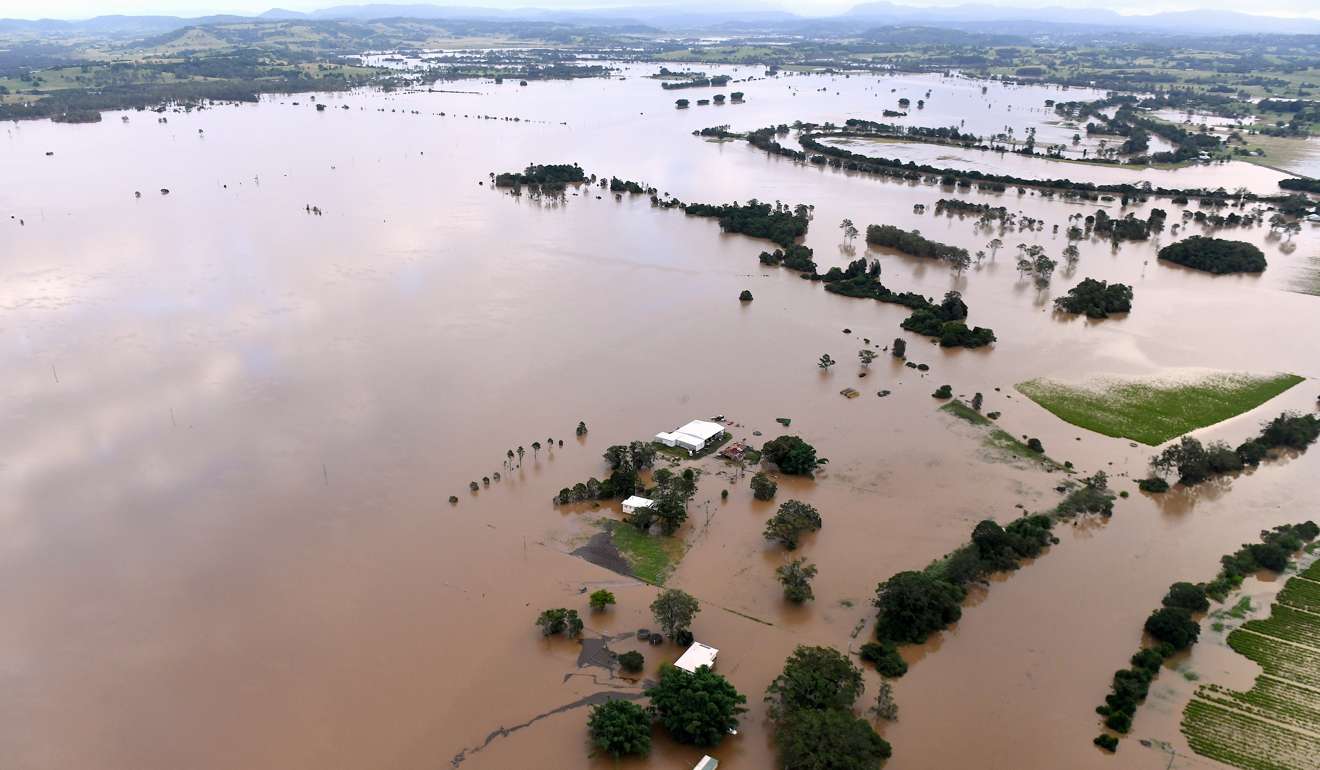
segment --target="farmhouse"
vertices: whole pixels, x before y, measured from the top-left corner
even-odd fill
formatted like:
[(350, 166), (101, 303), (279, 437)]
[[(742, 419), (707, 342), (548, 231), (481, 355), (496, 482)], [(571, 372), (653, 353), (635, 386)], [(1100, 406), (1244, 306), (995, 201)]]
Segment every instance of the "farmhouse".
[(635, 495), (633, 495), (622, 501), (622, 512), (625, 514), (632, 514), (638, 509), (650, 508), (654, 506), (654, 501), (650, 499)]
[(719, 650), (699, 642), (694, 642), (674, 664), (678, 668), (694, 674), (701, 666), (713, 667)]

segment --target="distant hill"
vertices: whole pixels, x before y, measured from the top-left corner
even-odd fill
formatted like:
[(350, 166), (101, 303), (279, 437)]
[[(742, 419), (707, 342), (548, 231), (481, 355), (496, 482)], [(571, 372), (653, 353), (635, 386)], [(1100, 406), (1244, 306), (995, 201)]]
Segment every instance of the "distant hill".
[(526, 8), (502, 9), (457, 5), (413, 4), (374, 4), (340, 5), (305, 13), (275, 7), (255, 17), (225, 15), (196, 17), (106, 15), (80, 21), (0, 19), (0, 34), (66, 37), (78, 36), (137, 37), (157, 35), (187, 27), (246, 21), (365, 21), (387, 19), (522, 21), (588, 25), (600, 27), (647, 26), (667, 30), (698, 31), (770, 30), (791, 33), (831, 32), (837, 34), (856, 34), (858, 30), (892, 26), (955, 29), (975, 33), (1020, 35), (1075, 34), (1107, 30), (1134, 33), (1193, 35), (1253, 34), (1320, 34), (1320, 20), (1271, 17), (1226, 11), (1182, 11), (1130, 17), (1108, 10), (1055, 7), (1019, 8), (974, 4), (937, 7), (916, 7), (887, 2), (870, 2), (857, 5), (842, 15), (823, 17), (801, 17), (752, 0), (744, 3), (685, 3), (578, 10)]

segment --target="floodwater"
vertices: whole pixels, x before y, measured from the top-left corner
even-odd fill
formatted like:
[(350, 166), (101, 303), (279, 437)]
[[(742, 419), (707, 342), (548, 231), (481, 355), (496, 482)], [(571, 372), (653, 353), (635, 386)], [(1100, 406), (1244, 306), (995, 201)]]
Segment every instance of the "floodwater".
[[(930, 391), (982, 392), (1008, 432), (1040, 437), (1050, 454), (1133, 491), (1108, 522), (1081, 524), (1038, 561), (994, 584), (956, 627), (931, 642), (896, 686), (901, 719), (880, 727), (896, 748), (890, 768), (1113, 768), (1090, 743), (1109, 676), (1139, 645), (1141, 622), (1173, 580), (1211, 578), (1220, 556), (1274, 523), (1303, 520), (1320, 453), (1269, 463), (1247, 476), (1155, 501), (1131, 487), (1151, 450), (1069, 427), (1011, 390), (1032, 377), (1165, 373), (1185, 367), (1319, 375), (1320, 337), (1286, 332), (1320, 321), (1317, 299), (1285, 290), (1320, 242), (1312, 228), (1286, 241), (1257, 228), (1227, 234), (1261, 244), (1271, 263), (1263, 276), (1217, 278), (1156, 263), (1153, 253), (1173, 236), (1120, 247), (1084, 241), (1078, 267), (1042, 293), (1013, 270), (1017, 242), (1063, 250), (1062, 234), (975, 231), (971, 220), (914, 214), (949, 191), (788, 163), (739, 143), (704, 142), (689, 133), (704, 126), (875, 118), (896, 93), (931, 94), (924, 117), (948, 119), (982, 97), (966, 79), (806, 76), (739, 83), (747, 104), (673, 109), (674, 97), (633, 67), (618, 80), (463, 86), (473, 92), (321, 95), (322, 113), (301, 96), (184, 114), (131, 113), (93, 125), (6, 124), (0, 146), (1, 357), (0, 468), (0, 764), (7, 768), (397, 768), (612, 767), (585, 757), (587, 704), (639, 688), (600, 666), (600, 642), (631, 650), (655, 589), (570, 556), (614, 510), (557, 510), (549, 501), (557, 489), (602, 471), (600, 451), (698, 417), (726, 414), (736, 438), (778, 435), (780, 415), (832, 461), (815, 481), (783, 480), (779, 494), (816, 504), (826, 524), (796, 552), (821, 566), (812, 605), (786, 607), (772, 573), (787, 557), (759, 536), (770, 510), (710, 458), (683, 535), (689, 551), (669, 580), (704, 601), (693, 631), (721, 651), (718, 667), (750, 700), (742, 732), (711, 752), (732, 770), (773, 766), (761, 695), (796, 643), (861, 646), (875, 583), (900, 570), (919, 568), (965, 541), (977, 520), (1050, 507), (1061, 475), (995, 460), (973, 428), (938, 411)], [(816, 205), (810, 244), (822, 269), (851, 260), (835, 223), (891, 223), (976, 250), (997, 234), (1008, 246), (961, 277), (917, 260), (877, 251), (889, 287), (932, 294), (962, 290), (975, 322), (1000, 335), (992, 351), (943, 351), (899, 330), (902, 308), (836, 296), (755, 259), (766, 243), (720, 233), (716, 223), (587, 190), (556, 203), (491, 191), (487, 175), (536, 162), (576, 162), (596, 173), (649, 182), (688, 201), (775, 200)], [(1051, 315), (1048, 300), (1085, 276), (1134, 284), (1134, 313), (1100, 323)], [(583, 592), (602, 585), (619, 596), (614, 611), (585, 615), (591, 645), (539, 638), (532, 621), (543, 607), (586, 607)], [(991, 86), (984, 124), (1016, 122), (1060, 89)], [(1258, 410), (1200, 433), (1237, 441), (1282, 408), (1312, 409), (1313, 378)], [(975, 197), (1060, 225), (1094, 207), (1014, 193)], [(1133, 735), (1166, 741), (1184, 755), (1173, 705), (1140, 710)], [(924, 375), (881, 356), (862, 380), (855, 351), (903, 335)], [(702, 753), (657, 735), (652, 759), (625, 767), (688, 768)], [(1169, 757), (1126, 741), (1123, 767), (1165, 768)], [(645, 647), (648, 675), (678, 649)], [(504, 479), (473, 495), (467, 483), (498, 471)], [(507, 449), (528, 447), (520, 468), (504, 468)], [(842, 363), (825, 374), (814, 363), (826, 351)], [(1180, 754), (1174, 767), (1214, 765)]]
[(981, 150), (917, 142), (849, 137), (823, 140), (827, 143), (870, 156), (994, 174), (1006, 174), (1026, 179), (1049, 180), (1064, 178), (1098, 184), (1149, 184), (1155, 187), (1191, 189), (1223, 187), (1231, 192), (1239, 187), (1245, 187), (1251, 192), (1264, 195), (1279, 195), (1278, 181), (1292, 175), (1241, 161), (1198, 164), (1172, 169), (1144, 166), (1124, 166), (1059, 160), (1025, 156), (1005, 151)]

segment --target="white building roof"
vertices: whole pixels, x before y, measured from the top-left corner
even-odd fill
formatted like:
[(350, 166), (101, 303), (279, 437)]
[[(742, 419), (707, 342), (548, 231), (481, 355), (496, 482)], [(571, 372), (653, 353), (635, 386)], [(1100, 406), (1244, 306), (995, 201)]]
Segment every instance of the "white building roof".
[(718, 423), (702, 420), (693, 420), (679, 428), (674, 432), (696, 437), (703, 443), (711, 439), (720, 435), (724, 432), (724, 427)]
[(693, 770), (716, 770), (719, 764), (718, 760), (706, 754), (694, 767)]
[(717, 657), (719, 650), (699, 642), (694, 642), (673, 665), (679, 668), (694, 674), (702, 666), (713, 666)]
[(639, 496), (633, 495), (624, 500), (622, 504), (623, 507), (638, 508), (648, 508), (654, 506), (654, 501), (650, 499)]

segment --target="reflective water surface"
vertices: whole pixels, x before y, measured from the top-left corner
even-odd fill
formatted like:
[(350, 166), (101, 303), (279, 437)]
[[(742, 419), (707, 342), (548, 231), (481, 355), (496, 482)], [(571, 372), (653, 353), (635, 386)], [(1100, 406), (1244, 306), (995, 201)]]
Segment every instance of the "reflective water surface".
[[(896, 684), (900, 721), (879, 727), (896, 748), (890, 768), (1114, 768), (1090, 743), (1110, 675), (1139, 645), (1141, 622), (1172, 580), (1211, 578), (1220, 556), (1268, 525), (1314, 517), (1303, 501), (1320, 463), (1315, 451), (1157, 502), (1134, 491), (1150, 449), (1072, 429), (1012, 391), (1030, 377), (1163, 373), (1185, 367), (1317, 375), (1320, 338), (1301, 332), (1320, 320), (1316, 299), (1285, 290), (1320, 242), (1313, 228), (1284, 240), (1259, 227), (1226, 234), (1260, 244), (1271, 263), (1262, 276), (1216, 278), (1156, 263), (1154, 252), (1174, 235), (1139, 244), (1081, 243), (1081, 261), (1042, 292), (1015, 273), (1015, 245), (1039, 243), (1055, 256), (1067, 243), (1049, 227), (1091, 207), (1014, 193), (977, 197), (1045, 221), (1040, 231), (980, 232), (970, 221), (913, 212), (953, 192), (796, 165), (738, 144), (692, 138), (697, 128), (880, 117), (899, 95), (929, 99), (917, 123), (941, 126), (962, 114), (977, 132), (1050, 120), (1043, 99), (1088, 98), (1083, 92), (980, 85), (961, 79), (808, 76), (738, 83), (746, 104), (681, 109), (639, 66), (615, 80), (463, 86), (474, 93), (358, 93), (295, 98), (181, 114), (128, 113), (95, 125), (7, 124), (0, 148), (0, 353), (8, 373), (0, 386), (0, 765), (15, 768), (468, 768), (613, 766), (586, 756), (586, 706), (603, 693), (637, 694), (638, 686), (599, 666), (601, 637), (617, 652), (639, 647), (621, 636), (652, 624), (647, 607), (656, 590), (571, 555), (616, 508), (557, 510), (549, 501), (559, 488), (602, 472), (601, 450), (699, 417), (726, 414), (736, 438), (778, 435), (780, 416), (832, 461), (815, 481), (783, 480), (779, 494), (817, 505), (826, 525), (797, 551), (821, 566), (813, 605), (785, 606), (772, 571), (788, 557), (760, 537), (771, 508), (711, 458), (682, 535), (689, 550), (669, 581), (703, 600), (695, 634), (721, 650), (718, 667), (751, 701), (743, 732), (714, 751), (725, 768), (767, 768), (775, 761), (760, 696), (796, 643), (855, 649), (867, 639), (875, 584), (898, 570), (919, 568), (965, 541), (975, 522), (1053, 506), (1061, 476), (987, 455), (980, 433), (938, 411), (931, 391), (981, 392), (1008, 432), (1040, 437), (1051, 455), (1132, 491), (1111, 520), (1064, 529), (1059, 545), (977, 597), (957, 626), (911, 654), (913, 669)], [(534, 162), (578, 162), (591, 172), (648, 182), (687, 201), (775, 200), (816, 206), (809, 244), (823, 270), (867, 251), (841, 245), (838, 220), (895, 224), (978, 251), (996, 236), (1008, 245), (959, 278), (938, 266), (879, 251), (887, 286), (933, 295), (962, 290), (974, 321), (998, 332), (993, 350), (947, 352), (899, 331), (903, 308), (836, 296), (755, 259), (767, 243), (721, 234), (715, 223), (586, 189), (553, 203), (491, 191), (488, 175)], [(1134, 284), (1134, 313), (1100, 323), (1052, 315), (1049, 299), (1086, 276)], [(1191, 685), (1169, 671), (1158, 680), (1174, 692), (1140, 710), (1132, 735), (1170, 743), (1176, 767), (1204, 767), (1177, 735), (1177, 717)], [(580, 607), (599, 585), (619, 596), (615, 610), (587, 616), (589, 644), (539, 638), (532, 621), (543, 607)], [(1238, 441), (1282, 408), (1312, 409), (1313, 380), (1268, 405), (1198, 435)], [(881, 357), (859, 378), (861, 337), (886, 346), (900, 335), (924, 374)], [(650, 767), (689, 768), (702, 753), (657, 735)], [(1170, 757), (1127, 740), (1123, 767), (1167, 768)], [(646, 646), (648, 675), (680, 650)], [(471, 494), (467, 483), (500, 471), (504, 480)], [(528, 447), (520, 468), (505, 468), (506, 450)], [(842, 363), (823, 375), (814, 362), (826, 351)]]

